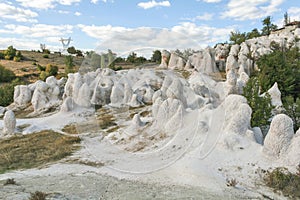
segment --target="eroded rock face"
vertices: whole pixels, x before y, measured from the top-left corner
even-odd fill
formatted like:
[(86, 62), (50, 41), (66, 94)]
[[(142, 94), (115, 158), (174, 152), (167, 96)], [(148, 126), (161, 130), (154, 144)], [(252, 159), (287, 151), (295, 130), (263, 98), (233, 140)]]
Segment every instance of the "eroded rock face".
[(271, 97), (271, 102), (273, 106), (278, 107), (282, 106), (281, 95), (281, 93), (278, 87), (277, 82), (268, 90), (268, 93)]
[(168, 63), (170, 58), (170, 54), (171, 55), (169, 51), (165, 50), (164, 49), (161, 53), (161, 57), (162, 57), (160, 66), (159, 67), (164, 69), (168, 68)]
[(11, 135), (15, 133), (16, 125), (16, 119), (13, 111), (9, 110), (7, 111), (6, 111), (3, 119), (4, 123), (3, 131), (4, 135)]
[(33, 90), (29, 89), (31, 88), (25, 85), (17, 85), (19, 86), (15, 86), (14, 91), (14, 103), (19, 107), (26, 107), (31, 101), (32, 96), (33, 92)]
[(293, 122), (291, 118), (284, 114), (277, 114), (273, 119), (271, 123), (270, 128), (265, 138), (264, 143), (264, 152), (269, 155), (276, 157), (280, 157), (282, 154), (286, 153), (287, 149), (288, 149), (294, 134), (293, 127)]
[(172, 52), (170, 58), (168, 66), (168, 68), (172, 69), (176, 69), (183, 70), (185, 66), (186, 63), (183, 58), (178, 55), (174, 52)]

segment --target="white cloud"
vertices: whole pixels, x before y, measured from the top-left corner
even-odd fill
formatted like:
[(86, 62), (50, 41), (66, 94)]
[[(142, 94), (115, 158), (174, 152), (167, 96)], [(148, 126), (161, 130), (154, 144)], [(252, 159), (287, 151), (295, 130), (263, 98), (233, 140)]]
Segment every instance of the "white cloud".
[(97, 4), (99, 0), (91, 0), (91, 3), (96, 4)]
[(61, 14), (69, 14), (71, 12), (63, 10), (58, 10), (57, 12)]
[(184, 49), (188, 48), (199, 49), (208, 45), (212, 45), (218, 42), (224, 42), (228, 40), (228, 36), (233, 29), (230, 27), (218, 29), (220, 28), (205, 26), (198, 26), (194, 23), (186, 22), (173, 27), (170, 29), (162, 29), (146, 27), (143, 27), (131, 29), (123, 27), (101, 26), (94, 26), (78, 25), (88, 36), (98, 39), (99, 51), (106, 51), (107, 49), (111, 49), (117, 53), (120, 54), (134, 50), (140, 49), (152, 49), (149, 47), (172, 50), (177, 49)]
[(300, 7), (292, 7), (288, 9), (288, 13), (290, 17), (291, 21), (295, 21), (296, 19), (296, 21), (300, 21)]
[(285, 0), (243, 0), (245, 1), (237, 0), (230, 0), (228, 4), (227, 5), (227, 9), (222, 15), (223, 18), (233, 18), (233, 19), (242, 21), (245, 20), (249, 20), (258, 19), (266, 16), (271, 15), (275, 12), (279, 11), (280, 10), (280, 6), (283, 2)]
[(75, 12), (74, 15), (76, 16), (80, 16), (83, 15), (79, 12)]
[(82, 0), (15, 0), (18, 2), (24, 7), (28, 7), (40, 9), (47, 9), (56, 7), (57, 4), (66, 5), (71, 5), (75, 3), (78, 3)]
[(38, 17), (38, 14), (28, 9), (19, 8), (14, 6), (3, 3), (0, 3), (0, 18), (6, 19), (10, 19), (14, 20), (18, 22), (30, 22), (35, 23), (38, 21), (34, 18)]
[(172, 4), (168, 1), (166, 1), (156, 2), (155, 0), (151, 0), (153, 1), (143, 2), (138, 3), (138, 6), (144, 9), (149, 9), (155, 7), (170, 7), (171, 5)]
[(0, 33), (7, 34), (15, 34), (20, 35), (25, 38), (41, 38), (45, 39), (47, 37), (58, 37), (63, 36), (67, 34), (71, 34), (73, 31), (73, 26), (69, 25), (62, 25), (54, 26), (56, 25), (39, 24), (35, 24), (31, 26), (17, 25), (9, 24), (11, 25), (6, 25), (5, 24), (4, 29), (0, 29)]

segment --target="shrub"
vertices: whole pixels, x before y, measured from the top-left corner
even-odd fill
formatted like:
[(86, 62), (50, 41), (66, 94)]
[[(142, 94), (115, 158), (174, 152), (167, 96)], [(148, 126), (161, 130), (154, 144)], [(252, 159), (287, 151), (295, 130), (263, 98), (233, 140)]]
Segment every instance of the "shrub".
[(14, 88), (17, 85), (23, 84), (22, 83), (19, 79), (15, 79), (12, 83), (2, 85), (1, 87), (0, 85), (0, 106), (4, 106), (4, 107), (9, 105), (13, 102)]
[(45, 71), (50, 75), (48, 76), (53, 76), (57, 75), (58, 71), (58, 67), (50, 64), (49, 63), (46, 67)]
[(21, 60), (21, 57), (19, 57), (15, 56), (13, 59), (13, 61), (18, 62), (22, 61)]
[(65, 68), (65, 72), (66, 74), (70, 73), (74, 73), (75, 72), (74, 68), (73, 57), (69, 55), (65, 57), (65, 63), (66, 67)]
[(12, 81), (16, 77), (13, 71), (10, 70), (5, 68), (4, 66), (0, 65), (0, 82), (7, 82)]
[(7, 60), (12, 60), (16, 55), (17, 51), (14, 47), (13, 49), (13, 46), (9, 46), (4, 52), (5, 58)]
[(49, 57), (49, 55), (48, 54), (44, 54), (43, 57), (44, 58), (48, 59)]

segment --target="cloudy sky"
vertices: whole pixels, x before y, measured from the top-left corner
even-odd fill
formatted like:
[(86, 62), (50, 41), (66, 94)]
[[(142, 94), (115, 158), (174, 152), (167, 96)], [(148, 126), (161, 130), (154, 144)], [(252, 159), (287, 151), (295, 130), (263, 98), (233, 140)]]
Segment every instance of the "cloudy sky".
[(60, 38), (72, 38), (71, 45), (83, 50), (110, 49), (118, 53), (140, 49), (162, 48), (169, 49), (180, 49), (191, 48), (198, 49), (220, 42), (228, 41), (230, 31), (234, 30), (245, 31), (250, 31), (254, 28), (262, 29), (261, 20), (265, 17), (270, 15), (275, 23), (281, 26), (284, 13), (288, 12), (292, 20), (300, 20), (300, 7), (299, 0), (171, 0), (167, 1), (162, 0), (48, 0), (0, 0), (0, 49), (4, 49), (11, 44), (18, 49), (39, 49), (41, 43), (52, 51), (59, 51), (62, 47)]

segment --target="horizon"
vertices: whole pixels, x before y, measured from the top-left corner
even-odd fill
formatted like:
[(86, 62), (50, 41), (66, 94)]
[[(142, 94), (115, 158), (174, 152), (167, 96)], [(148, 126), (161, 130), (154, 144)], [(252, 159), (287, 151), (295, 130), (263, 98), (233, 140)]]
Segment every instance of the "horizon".
[(72, 38), (70, 45), (84, 51), (94, 50), (100, 52), (110, 49), (120, 55), (136, 50), (146, 51), (144, 49), (166, 49), (170, 50), (191, 48), (197, 50), (220, 43), (229, 41), (230, 31), (248, 32), (255, 28), (262, 29), (262, 19), (268, 16), (272, 16), (272, 22), (282, 28), (285, 11), (289, 14), (291, 21), (300, 20), (300, 8), (296, 0), (266, 0), (256, 1), (248, 0), (242, 2), (238, 0), (209, 0), (173, 1), (146, 1), (136, 0), (128, 2), (116, 0), (93, 0), (89, 1), (75, 0), (19, 0), (9, 1), (5, 0), (0, 2), (0, 49), (5, 49), (11, 45), (20, 50), (40, 50), (40, 44), (44, 44), (53, 52), (62, 50), (61, 38)]

